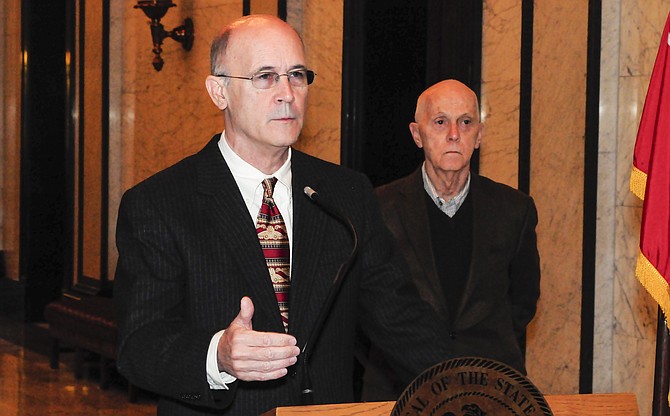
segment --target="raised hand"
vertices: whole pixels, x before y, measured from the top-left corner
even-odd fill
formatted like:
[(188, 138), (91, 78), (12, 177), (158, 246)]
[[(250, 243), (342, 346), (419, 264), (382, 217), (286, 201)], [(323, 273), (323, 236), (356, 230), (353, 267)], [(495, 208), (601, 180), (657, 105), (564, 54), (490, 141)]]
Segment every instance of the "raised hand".
[(262, 381), (280, 378), (287, 374), (287, 368), (296, 363), (300, 351), (294, 336), (285, 333), (261, 332), (254, 331), (252, 327), (252, 320), (254, 312), (254, 305), (249, 297), (243, 297), (240, 302), (240, 312), (225, 331), (218, 344), (217, 355), (219, 370), (245, 381)]

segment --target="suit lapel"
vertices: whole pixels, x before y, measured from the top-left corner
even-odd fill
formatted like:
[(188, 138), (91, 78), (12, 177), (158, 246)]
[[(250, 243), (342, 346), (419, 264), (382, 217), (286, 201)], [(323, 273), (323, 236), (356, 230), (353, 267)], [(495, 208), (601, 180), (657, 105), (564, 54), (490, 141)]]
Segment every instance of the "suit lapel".
[(299, 346), (303, 346), (307, 339), (317, 317), (320, 306), (324, 301), (327, 295), (315, 281), (320, 274), (318, 268), (323, 247), (323, 237), (331, 220), (323, 211), (304, 194), (304, 187), (309, 186), (318, 191), (322, 178), (319, 171), (310, 168), (306, 162), (305, 155), (293, 149), (292, 160), (293, 232), (293, 256), (291, 278), (289, 332), (296, 336)]
[(211, 215), (211, 221), (218, 229), (218, 234), (221, 238), (221, 244), (225, 246), (227, 251), (236, 254), (231, 257), (237, 262), (241, 278), (245, 278), (252, 292), (248, 294), (252, 299), (257, 310), (263, 308), (272, 319), (271, 328), (279, 332), (284, 330), (282, 325), (273, 288), (265, 264), (265, 260), (257, 238), (254, 225), (251, 219), (239, 189), (226, 163), (221, 154), (217, 144), (220, 135), (216, 135), (197, 156), (198, 190), (210, 198), (204, 215)]
[(419, 168), (405, 181), (400, 189), (401, 196), (396, 207), (400, 221), (413, 249), (418, 262), (422, 269), (425, 283), (429, 288), (428, 292), (434, 299), (430, 302), (443, 316), (450, 317), (435, 264), (430, 226), (428, 218), (425, 193), (421, 168)]

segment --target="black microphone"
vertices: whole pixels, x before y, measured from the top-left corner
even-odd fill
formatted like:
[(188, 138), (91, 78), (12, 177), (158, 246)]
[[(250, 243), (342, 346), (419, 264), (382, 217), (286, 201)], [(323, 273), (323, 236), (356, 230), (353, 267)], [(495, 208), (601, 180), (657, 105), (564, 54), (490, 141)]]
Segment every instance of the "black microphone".
[(343, 215), (333, 207), (323, 203), (320, 199), (318, 193), (307, 185), (304, 189), (305, 195), (319, 207), (342, 223), (350, 230), (353, 240), (353, 248), (347, 259), (342, 263), (334, 279), (328, 296), (321, 309), (318, 317), (306, 343), (304, 345), (300, 355), (302, 358), (302, 371), (301, 402), (304, 406), (313, 404), (313, 393), (312, 384), (308, 368), (310, 355), (318, 339), (323, 328), (324, 323), (337, 296), (343, 281), (358, 253), (358, 236), (355, 228), (351, 220)]

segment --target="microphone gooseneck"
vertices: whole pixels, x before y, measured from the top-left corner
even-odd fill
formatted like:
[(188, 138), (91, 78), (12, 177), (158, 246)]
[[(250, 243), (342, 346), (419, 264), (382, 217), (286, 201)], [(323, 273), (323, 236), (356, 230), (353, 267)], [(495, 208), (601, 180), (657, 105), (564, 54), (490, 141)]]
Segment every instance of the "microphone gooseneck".
[(344, 278), (353, 264), (358, 252), (358, 236), (355, 228), (350, 219), (331, 206), (325, 204), (320, 200), (319, 195), (315, 190), (307, 185), (304, 189), (305, 195), (318, 206), (326, 212), (335, 218), (349, 229), (353, 239), (353, 247), (348, 257), (340, 266), (331, 286), (328, 296), (321, 309), (312, 331), (303, 347), (300, 355), (302, 358), (302, 370), (301, 401), (303, 405), (308, 405), (313, 404), (313, 392), (311, 379), (308, 368), (310, 355), (319, 337), (328, 314), (338, 294)]

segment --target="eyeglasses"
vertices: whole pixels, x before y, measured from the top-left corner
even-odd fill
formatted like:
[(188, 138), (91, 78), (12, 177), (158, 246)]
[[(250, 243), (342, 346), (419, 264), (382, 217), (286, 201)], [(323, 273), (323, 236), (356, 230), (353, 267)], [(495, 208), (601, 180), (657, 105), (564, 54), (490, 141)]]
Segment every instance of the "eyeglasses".
[(234, 76), (222, 74), (213, 76), (228, 78), (250, 80), (255, 88), (262, 89), (268, 89), (274, 87), (279, 81), (281, 76), (286, 76), (290, 84), (295, 87), (303, 87), (312, 84), (316, 75), (313, 71), (304, 69), (293, 70), (283, 74), (279, 74), (275, 72), (260, 72), (250, 77)]

